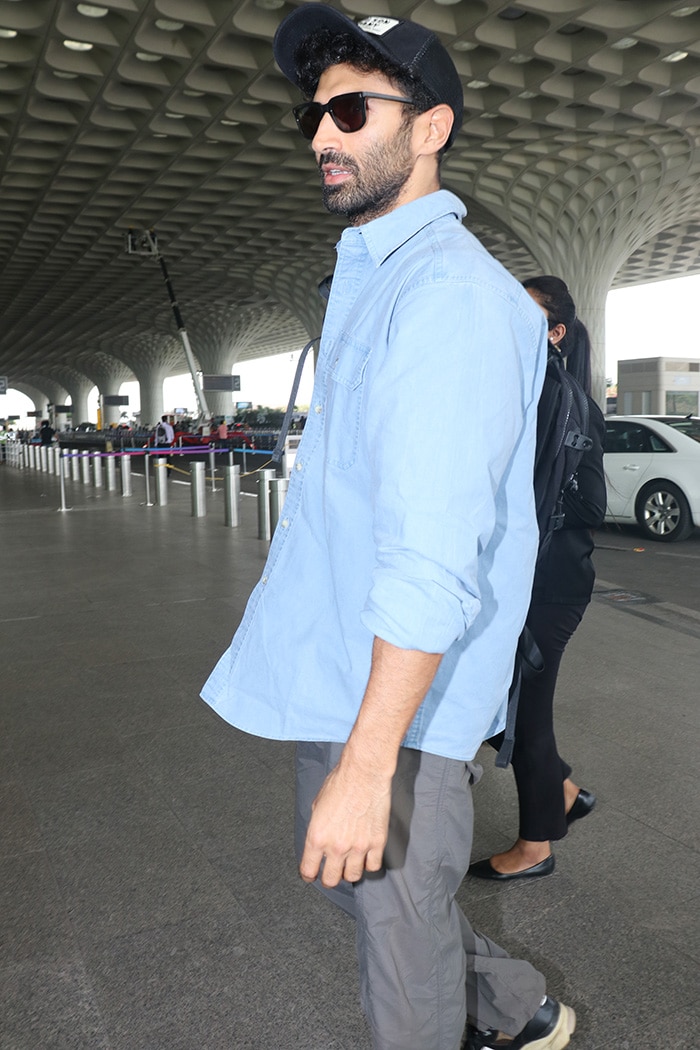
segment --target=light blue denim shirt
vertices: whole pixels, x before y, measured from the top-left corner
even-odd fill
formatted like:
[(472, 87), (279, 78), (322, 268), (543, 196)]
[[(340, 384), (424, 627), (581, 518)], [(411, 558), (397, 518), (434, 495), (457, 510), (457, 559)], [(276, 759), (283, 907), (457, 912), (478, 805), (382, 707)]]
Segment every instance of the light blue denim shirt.
[(233, 642), (208, 679), (201, 695), (224, 719), (248, 733), (279, 739), (344, 741), (353, 726), (369, 675), (374, 635), (402, 648), (445, 654), (435, 679), (404, 740), (405, 745), (456, 759), (471, 759), (482, 741), (502, 726), (515, 646), (528, 606), (537, 542), (532, 490), (536, 411), (546, 357), (545, 317), (526, 292), (460, 223), (466, 209), (453, 194), (442, 190), (403, 206), (363, 226), (343, 231), (323, 331), (312, 402), (281, 517), (261, 580), (253, 591)]

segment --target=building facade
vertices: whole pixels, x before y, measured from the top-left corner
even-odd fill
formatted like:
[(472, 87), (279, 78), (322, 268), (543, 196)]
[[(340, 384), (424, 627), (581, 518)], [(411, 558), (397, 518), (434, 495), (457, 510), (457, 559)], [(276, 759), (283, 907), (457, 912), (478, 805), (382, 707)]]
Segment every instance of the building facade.
[(618, 361), (617, 413), (624, 415), (650, 414), (679, 415), (698, 415), (700, 398), (700, 360), (671, 357), (652, 358)]

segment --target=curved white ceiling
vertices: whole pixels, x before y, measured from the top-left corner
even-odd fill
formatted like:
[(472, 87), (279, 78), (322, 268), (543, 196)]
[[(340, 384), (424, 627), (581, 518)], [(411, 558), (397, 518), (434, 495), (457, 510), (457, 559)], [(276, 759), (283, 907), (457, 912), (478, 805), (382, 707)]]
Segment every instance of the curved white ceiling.
[[(330, 269), (340, 224), (323, 212), (314, 165), (289, 113), (298, 96), (272, 62), (273, 32), (291, 5), (280, 0), (106, 0), (96, 5), (61, 0), (0, 0), (0, 372), (16, 384), (66, 383), (71, 377), (130, 376), (154, 361), (173, 373), (184, 366), (159, 267), (153, 260), (124, 254), (125, 232), (155, 228), (174, 283), (195, 353), (205, 371), (219, 360), (222, 348), (242, 358), (299, 347), (321, 320), (315, 285)], [(699, 269), (700, 6), (645, 0), (538, 0), (510, 5), (489, 0), (377, 0), (350, 0), (338, 6), (355, 16), (378, 13), (414, 18), (437, 31), (450, 50), (463, 80), (467, 111), (463, 128), (444, 164), (443, 181), (470, 203), (471, 227), (517, 275), (575, 257), (581, 266), (603, 267), (606, 282), (632, 283)]]

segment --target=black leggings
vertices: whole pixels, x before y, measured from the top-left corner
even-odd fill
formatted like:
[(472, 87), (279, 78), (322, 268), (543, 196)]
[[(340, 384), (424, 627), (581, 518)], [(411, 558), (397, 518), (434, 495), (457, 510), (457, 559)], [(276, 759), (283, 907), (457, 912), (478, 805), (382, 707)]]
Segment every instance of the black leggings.
[[(532, 679), (523, 681), (518, 706), (512, 762), (518, 793), (520, 818), (519, 837), (529, 841), (544, 841), (562, 839), (567, 832), (563, 791), (563, 782), (571, 775), (571, 768), (558, 754), (554, 732), (553, 715), (554, 696), (559, 667), (566, 645), (581, 621), (586, 605), (543, 604), (530, 606), (527, 623), (541, 651), (544, 661), (544, 670)], [(488, 742), (498, 750), (503, 738), (502, 732)]]

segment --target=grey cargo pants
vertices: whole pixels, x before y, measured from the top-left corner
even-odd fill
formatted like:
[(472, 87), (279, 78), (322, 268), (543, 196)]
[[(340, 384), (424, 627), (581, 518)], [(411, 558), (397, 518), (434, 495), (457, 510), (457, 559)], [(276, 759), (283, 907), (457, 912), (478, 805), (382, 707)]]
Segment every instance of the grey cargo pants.
[[(496, 1028), (509, 1035), (518, 1034), (537, 1010), (545, 991), (545, 978), (526, 961), (511, 959), (498, 945), (474, 931), (453, 898), (469, 866), (473, 823), (471, 785), (481, 774), (477, 766), (402, 747), (393, 786), (392, 810), (383, 870), (367, 874), (356, 884), (344, 882), (331, 891), (316, 883), (325, 895), (355, 918), (361, 1001), (372, 1031), (375, 1050), (459, 1050), (467, 1017), (480, 1028)], [(304, 742), (297, 745), (296, 850), (300, 859), (313, 801), (329, 771), (339, 762), (342, 744)]]

